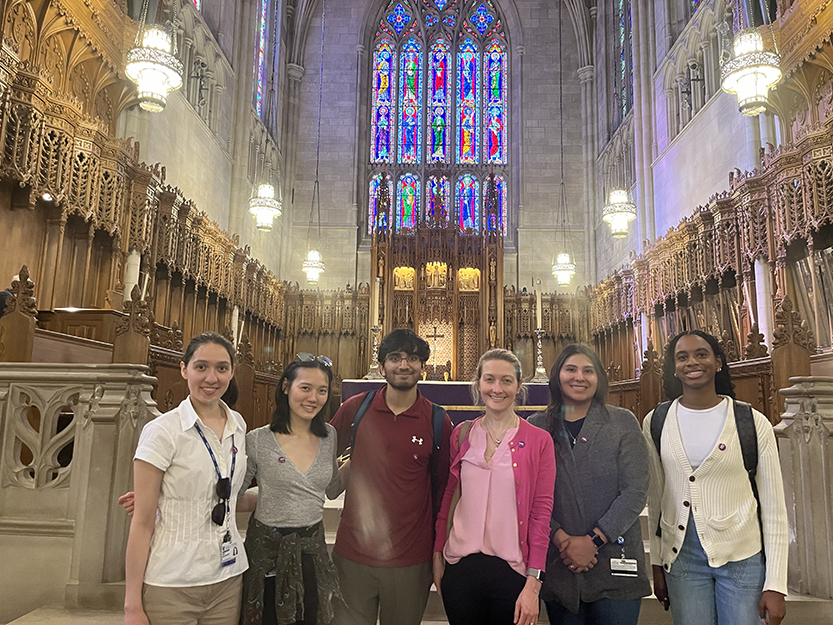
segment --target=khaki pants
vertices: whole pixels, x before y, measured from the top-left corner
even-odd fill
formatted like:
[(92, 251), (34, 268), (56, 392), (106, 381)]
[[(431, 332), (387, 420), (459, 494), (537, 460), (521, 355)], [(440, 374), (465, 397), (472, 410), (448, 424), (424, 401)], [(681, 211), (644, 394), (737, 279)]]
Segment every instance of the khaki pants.
[(151, 625), (235, 625), (239, 623), (242, 594), (242, 575), (238, 575), (223, 581), (203, 586), (187, 587), (166, 587), (143, 585), (143, 607)]
[(378, 614), (379, 625), (419, 625), (428, 600), (432, 579), (432, 563), (428, 562), (406, 567), (373, 567), (356, 563), (334, 553), (332, 559), (338, 571), (340, 587), (347, 607), (341, 606), (336, 612), (336, 625), (376, 625)]

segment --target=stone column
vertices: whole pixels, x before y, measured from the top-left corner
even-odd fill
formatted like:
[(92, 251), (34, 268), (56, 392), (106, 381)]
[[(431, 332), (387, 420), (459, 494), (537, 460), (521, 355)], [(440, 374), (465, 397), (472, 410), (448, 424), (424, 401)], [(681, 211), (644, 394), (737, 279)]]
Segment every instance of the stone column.
[[(285, 275), (290, 275), (295, 272), (296, 268), (292, 267), (287, 271), (291, 259), (292, 247), (293, 222), (295, 217), (294, 188), (298, 147), (297, 143), (299, 120), (300, 94), (301, 81), (305, 72), (304, 66), (292, 63), (286, 65), (288, 81), (286, 95), (286, 121), (283, 134), (285, 150), (284, 184), (283, 188), (285, 223), (282, 229), (282, 243), (281, 266)], [(292, 211), (287, 211), (287, 206), (291, 206)]]
[(781, 421), (774, 429), (778, 443), (790, 528), (788, 584), (791, 591), (825, 599), (833, 599), (833, 554), (829, 548), (833, 541), (833, 508), (830, 504), (830, 494), (833, 490), (833, 474), (830, 463), (833, 447), (830, 433), (833, 429), (833, 378), (813, 377), (791, 377), (791, 387), (779, 391), (786, 401), (785, 411), (781, 416)]
[(772, 306), (772, 281), (769, 263), (762, 258), (757, 258), (754, 263), (754, 268), (757, 310), (756, 318), (760, 331), (764, 336), (765, 343), (771, 350), (772, 344), (772, 330), (774, 326)]
[(584, 121), (583, 128), (584, 184), (584, 193), (587, 204), (584, 214), (584, 241), (585, 245), (584, 258), (586, 283), (594, 283), (596, 279), (596, 249), (595, 228), (598, 213), (600, 209), (597, 198), (596, 163), (596, 134), (595, 81), (595, 67), (591, 64), (578, 69), (578, 75), (580, 82)]
[(634, 129), (636, 194), (637, 214), (637, 238), (635, 248), (636, 253), (642, 252), (643, 241), (652, 241), (655, 237), (653, 198), (653, 148), (654, 92), (651, 78), (653, 65), (650, 37), (653, 27), (647, 7), (638, 2), (633, 2), (631, 6), (633, 20), (634, 74)]
[(139, 285), (140, 273), (141, 253), (136, 249), (131, 249), (128, 254), (125, 264), (124, 281), (124, 289), (125, 301), (129, 298), (134, 286)]
[[(244, 216), (246, 212), (245, 202), (249, 189), (249, 183), (247, 178), (251, 119), (253, 112), (252, 102), (253, 94), (254, 74), (252, 70), (254, 45), (257, 1), (252, 0), (242, 0), (240, 14), (241, 19), (236, 38), (239, 44), (235, 61), (236, 73), (236, 98), (233, 122), (234, 137), (232, 175), (229, 203), (229, 217), (228, 230), (230, 234), (241, 234)], [(246, 242), (241, 237), (241, 244)]]

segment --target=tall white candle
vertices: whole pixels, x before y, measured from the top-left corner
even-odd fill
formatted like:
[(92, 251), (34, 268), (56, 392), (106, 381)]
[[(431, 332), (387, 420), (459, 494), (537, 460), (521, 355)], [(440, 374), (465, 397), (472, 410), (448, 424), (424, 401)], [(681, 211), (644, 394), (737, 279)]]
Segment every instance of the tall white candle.
[(375, 287), (372, 320), (372, 325), (379, 325), (380, 299), (380, 277), (377, 276), (375, 279)]
[(536, 287), (536, 314), (537, 328), (543, 328), (542, 317), (542, 304), (541, 281), (537, 279)]

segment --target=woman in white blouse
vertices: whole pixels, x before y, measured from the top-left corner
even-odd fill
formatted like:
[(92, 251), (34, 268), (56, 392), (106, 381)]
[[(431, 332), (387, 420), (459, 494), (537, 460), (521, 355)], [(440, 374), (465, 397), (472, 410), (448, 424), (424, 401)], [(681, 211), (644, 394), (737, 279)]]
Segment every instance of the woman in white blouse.
[[(663, 367), (665, 393), (673, 401), (659, 406), (644, 419), (643, 431), (648, 443), (651, 474), (648, 502), (655, 595), (666, 608), (671, 607), (674, 625), (778, 625), (784, 617), (787, 580), (788, 523), (778, 453), (772, 428), (765, 416), (736, 400), (724, 351), (715, 338), (700, 331), (688, 331), (676, 336), (667, 347)], [(756, 500), (744, 462), (740, 439), (757, 446), (757, 466), (754, 481), (761, 505)]]
[(181, 375), (188, 383), (189, 395), (179, 406), (148, 423), (143, 429), (134, 459), (135, 504), (126, 554), (125, 625), (236, 625), (240, 613), (242, 574), (249, 564), (235, 523), (236, 501), (246, 473), (246, 425), (241, 415), (229, 409), (221, 399), (233, 376), (234, 351), (230, 342), (219, 334), (205, 333), (191, 340), (181, 361)]

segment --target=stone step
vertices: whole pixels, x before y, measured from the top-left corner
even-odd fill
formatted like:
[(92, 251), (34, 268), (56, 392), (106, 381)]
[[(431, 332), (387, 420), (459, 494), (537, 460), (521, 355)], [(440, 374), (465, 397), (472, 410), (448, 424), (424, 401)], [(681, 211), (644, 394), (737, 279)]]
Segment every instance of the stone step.
[[(56, 607), (42, 607), (7, 624), (8, 625), (122, 625), (124, 617), (121, 611), (68, 610)], [(828, 625), (833, 622), (833, 601), (800, 596), (787, 596), (787, 615), (782, 625)], [(639, 625), (671, 625), (671, 613), (664, 611), (658, 602), (651, 596), (643, 599)], [(421, 625), (448, 625), (438, 596), (433, 592)], [(546, 613), (542, 610), (538, 623), (547, 623)]]

